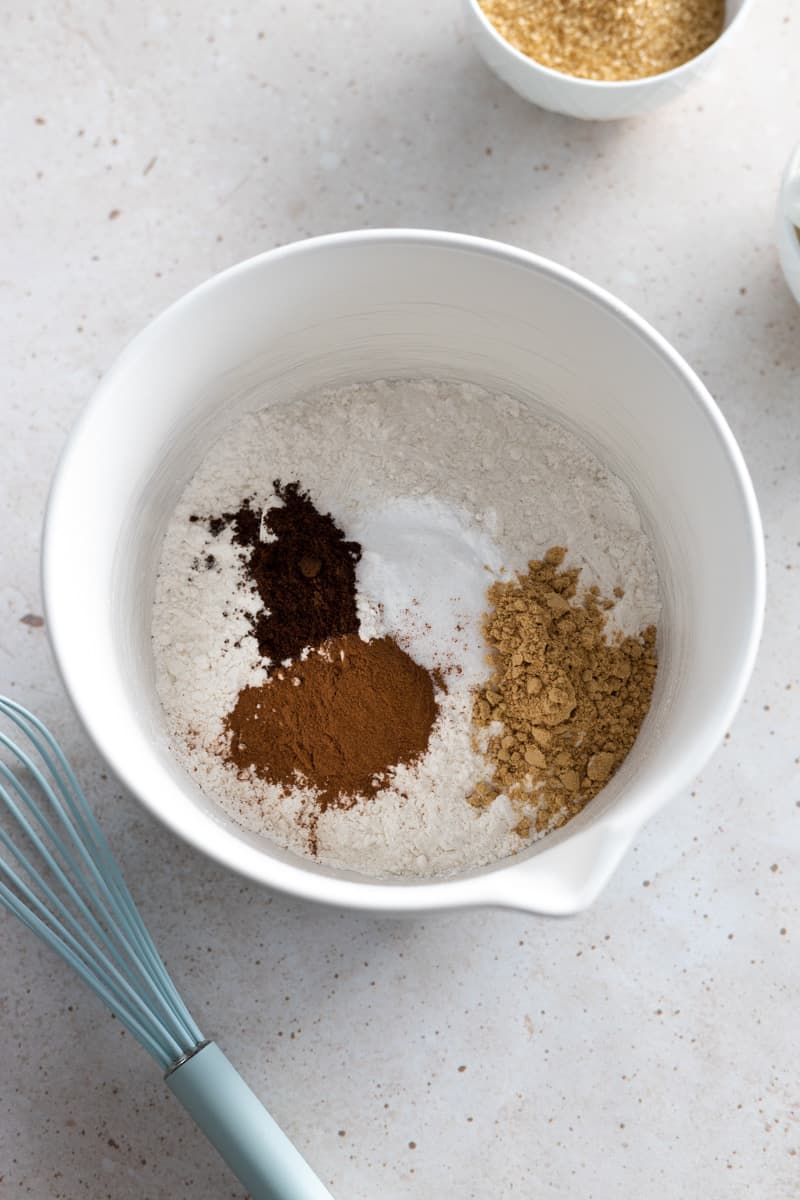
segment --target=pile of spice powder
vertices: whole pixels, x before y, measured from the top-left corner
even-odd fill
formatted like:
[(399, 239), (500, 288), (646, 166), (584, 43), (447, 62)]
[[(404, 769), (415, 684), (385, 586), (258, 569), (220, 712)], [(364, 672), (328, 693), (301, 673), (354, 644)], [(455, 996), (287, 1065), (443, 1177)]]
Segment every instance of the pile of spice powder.
[(246, 497), (236, 511), (207, 519), (210, 532), (219, 534), (227, 524), (233, 528), (233, 542), (245, 551), (241, 561), (264, 606), (251, 619), (260, 654), (274, 663), (294, 659), (306, 648), (320, 645), (329, 638), (358, 632), (359, 624), (356, 608), (356, 566), (362, 551), (358, 544), (347, 540), (330, 515), (319, 512), (297, 481), (284, 485), (277, 479), (272, 483), (277, 503), (261, 511)]
[(630, 751), (650, 705), (657, 667), (654, 626), (647, 627), (640, 636), (605, 640), (607, 614), (616, 602), (590, 587), (581, 601), (575, 601), (580, 569), (559, 570), (567, 550), (554, 546), (515, 580), (494, 583), (487, 594), (493, 610), (485, 621), (485, 635), (494, 652), (494, 669), (488, 683), (476, 693), (472, 720), (477, 727), (488, 730), (488, 756), (495, 769), (491, 781), (478, 784), (469, 801), (478, 808), (490, 805), (501, 791), (509, 797), (522, 814), (517, 830), (521, 837), (554, 829), (579, 812), (605, 785)]
[(433, 675), (418, 664), (390, 636), (363, 641), (358, 635), (355, 565), (362, 554), (359, 543), (347, 540), (330, 514), (320, 513), (297, 481), (284, 485), (277, 479), (272, 486), (278, 503), (262, 510), (246, 497), (236, 511), (205, 519), (212, 537), (231, 526), (245, 575), (264, 604), (250, 618), (260, 654), (270, 663), (266, 682), (243, 688), (226, 719), (219, 753), (244, 778), (252, 775), (288, 790), (299, 786), (313, 789), (313, 803), (302, 806), (297, 819), (307, 834), (310, 853), (316, 854), (318, 817), (331, 806), (350, 808), (358, 799), (374, 796), (395, 766), (412, 764), (425, 753), (437, 713)]
[(568, 75), (597, 80), (624, 81), (656, 75), (682, 65), (709, 47), (720, 35), (724, 27), (725, 0), (480, 0), (482, 9), (498, 31), (516, 49), (545, 66)]
[(289, 789), (301, 781), (315, 790), (314, 803), (302, 809), (299, 819), (308, 832), (310, 849), (316, 853), (318, 817), (333, 805), (347, 810), (362, 798), (372, 798), (387, 781), (389, 768), (413, 763), (425, 752), (437, 713), (433, 677), (388, 636), (364, 642), (356, 634), (330, 640), (288, 668), (278, 669), (265, 685), (243, 689), (225, 722), (230, 738), (225, 757), (240, 770)]
[[(214, 443), (183, 495), (168, 526), (159, 569), (152, 627), (157, 683), (173, 748), (181, 764), (231, 820), (299, 856), (313, 853), (321, 864), (374, 877), (443, 877), (504, 859), (547, 831), (535, 828), (534, 807), (501, 795), (483, 808), (466, 803), (483, 780), (492, 788), (495, 769), (484, 752), (497, 727), (474, 728), (474, 695), (489, 675), (481, 619), (491, 578), (509, 580), (556, 543), (570, 546), (569, 567), (582, 565), (604, 597), (625, 586), (605, 628), (635, 637), (659, 617), (658, 582), (652, 553), (631, 494), (576, 437), (515, 399), (463, 383), (428, 379), (372, 382), (319, 391), (246, 415)], [(353, 625), (352, 588), (346, 585), (354, 565), (359, 642), (391, 638), (433, 678), (436, 716), (424, 753), (389, 768), (380, 790), (350, 805), (354, 785), (313, 741), (300, 749), (318, 772), (316, 784), (270, 782), (285, 770), (286, 762), (256, 763), (273, 742), (256, 740), (265, 715), (261, 687), (273, 698), (292, 688), (288, 703), (301, 705), (300, 693), (319, 658), (328, 670), (332, 641), (356, 636), (329, 627)], [(284, 632), (307, 611), (306, 595), (324, 587), (331, 604), (314, 632), (294, 628), (292, 644), (317, 646), (285, 657)], [(280, 596), (293, 598), (283, 613), (266, 636)], [(265, 573), (257, 584), (250, 569), (256, 557)], [(431, 580), (418, 566), (423, 544)], [(326, 588), (331, 573), (343, 586)], [(465, 568), (478, 561), (478, 579)], [(521, 816), (531, 818), (528, 838)]]

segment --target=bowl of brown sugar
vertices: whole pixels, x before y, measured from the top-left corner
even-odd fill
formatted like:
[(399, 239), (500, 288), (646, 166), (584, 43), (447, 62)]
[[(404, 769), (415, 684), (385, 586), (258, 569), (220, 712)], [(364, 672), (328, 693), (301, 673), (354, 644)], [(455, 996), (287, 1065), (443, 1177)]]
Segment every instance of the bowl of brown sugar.
[(679, 95), (695, 80), (706, 76), (721, 49), (741, 25), (753, 0), (463, 0), (467, 26), (476, 49), (495, 74), (526, 99), (546, 109), (582, 119), (617, 119), (645, 113)]

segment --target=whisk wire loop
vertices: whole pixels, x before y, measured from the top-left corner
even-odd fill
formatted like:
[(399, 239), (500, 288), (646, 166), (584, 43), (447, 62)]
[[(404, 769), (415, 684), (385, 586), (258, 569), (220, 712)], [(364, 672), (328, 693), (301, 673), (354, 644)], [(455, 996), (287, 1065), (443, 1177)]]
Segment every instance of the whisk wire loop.
[[(53, 848), (54, 853), (7, 793), (2, 793), (9, 812), (55, 876), (92, 931), (113, 958), (116, 966), (112, 964), (30, 862), (7, 836), (2, 839), (27, 874), (46, 894), (50, 902), (101, 963), (98, 969), (108, 971), (138, 1007), (143, 1007), (143, 1000), (135, 989), (152, 993), (157, 1007), (169, 1024), (181, 1014), (174, 1014), (170, 999), (161, 996), (148, 971), (143, 971), (136, 958), (132, 959), (122, 922), (117, 919), (118, 905), (82, 841), (77, 836), (56, 794), (31, 759), (0, 732), (0, 744), (12, 750), (16, 758), (32, 775), (90, 873), (91, 884), (72, 854), (35, 801), (5, 764), (0, 763), (0, 774), (7, 779), (34, 818)], [(56, 859), (56, 853), (67, 863), (68, 872), (63, 872)]]
[[(2, 703), (8, 716), (26, 735), (35, 747), (56, 781), (78, 829), (79, 836), (93, 861), (99, 865), (99, 881), (106, 891), (113, 892), (117, 918), (138, 946), (145, 959), (163, 976), (164, 991), (170, 998), (178, 1016), (185, 1007), (171, 979), (165, 972), (158, 953), (146, 927), (142, 921), (101, 829), (88, 806), (79, 784), (68, 761), (48, 730), (35, 716), (13, 702), (7, 701)], [(50, 757), (48, 747), (55, 756), (58, 767)], [(59, 768), (64, 772), (66, 784), (59, 774)]]
[(36, 785), (38, 802), (9, 767), (0, 760), (0, 802), (47, 869), (48, 879), (6, 831), (0, 828), (0, 841), (16, 866), (0, 858), (0, 901), (69, 962), (164, 1069), (197, 1047), (204, 1039), (173, 983), (138, 912), (100, 828), (61, 749), (43, 724), (14, 701), (0, 699), (0, 712), (15, 724), (37, 755), (43, 767), (0, 730), (0, 743)]
[(166, 1070), (170, 1063), (162, 1045), (127, 1007), (116, 998), (92, 969), (88, 968), (82, 958), (64, 941), (54, 938), (49, 925), (23, 904), (19, 903), (17, 896), (4, 883), (0, 883), (0, 902), (18, 917), (24, 925), (39, 936), (66, 961), (120, 1020), (145, 1050)]
[[(2, 841), (29, 877), (42, 891), (83, 943), (87, 964), (108, 975), (107, 983), (119, 1000), (123, 997), (156, 1019), (171, 1049), (180, 1054), (179, 1043), (173, 1039), (157, 1013), (150, 1012), (143, 997), (136, 989), (143, 989), (145, 993), (154, 991), (148, 976), (144, 974), (135, 959), (131, 960), (129, 949), (115, 922), (114, 915), (88, 881), (72, 854), (35, 801), (5, 764), (0, 763), (0, 774), (7, 779), (35, 818), (41, 830), (68, 867), (71, 875), (63, 871), (51, 849), (4, 788), (0, 793), (9, 811), (98, 939), (115, 960), (116, 966), (109, 959), (19, 848), (4, 834)], [(102, 892), (109, 892), (63, 811), (57, 796), (29, 757), (0, 732), (0, 743), (13, 751), (17, 759), (32, 775), (83, 859)], [(53, 914), (43, 907), (45, 917), (54, 925)], [(161, 1008), (159, 995), (155, 992), (156, 1005)]]
[[(113, 997), (114, 1005), (138, 1022), (142, 1019), (151, 1020), (153, 1015), (142, 997), (134, 990), (129, 981), (85, 932), (42, 875), (4, 830), (0, 829), (0, 840), (28, 877), (40, 890), (63, 920), (59, 918), (6, 862), (0, 859), (0, 873), (13, 884), (14, 891), (6, 887), (5, 892), (10, 896), (22, 897), (38, 920), (37, 933), (48, 928), (71, 952), (69, 963), (77, 968), (76, 957), (83, 965), (82, 976), (91, 971), (100, 979), (106, 973), (107, 996)], [(166, 1044), (172, 1044), (175, 1055), (181, 1053), (179, 1045), (172, 1037), (167, 1028), (159, 1021), (159, 1032)], [(14, 813), (14, 802), (4, 787), (0, 784), (0, 797), (6, 804), (10, 812)], [(51, 943), (64, 957), (62, 947), (56, 941)], [(115, 955), (124, 971), (125, 964), (120, 955)]]
[[(163, 964), (150, 934), (141, 917), (103, 833), (90, 808), (74, 773), (61, 748), (41, 721), (17, 703), (0, 699), (0, 707), (26, 735), (35, 747), (57, 782), (71, 814), (82, 836), (75, 841), (82, 853), (88, 845), (93, 874), (106, 893), (111, 890), (116, 924), (122, 924), (144, 960), (151, 968), (151, 982), (157, 988), (169, 1010), (181, 1024), (185, 1024), (189, 1037), (201, 1039), (202, 1035)], [(65, 784), (48, 752), (49, 748), (67, 779)]]
[[(90, 908), (90, 903), (94, 904), (105, 922), (112, 920), (106, 907), (94, 892), (71, 854), (32, 798), (5, 764), (0, 763), (0, 775), (8, 781), (32, 813), (44, 835), (51, 841), (72, 872), (72, 878), (65, 873), (61, 883), (68, 896), (124, 972), (127, 964), (112, 938)], [(53, 906), (59, 911), (70, 926), (92, 944), (76, 919), (32, 863), (8, 836), (4, 830), (0, 830), (0, 839), (27, 874), (45, 893)], [(1, 792), (8, 810), (53, 874), (60, 878), (61, 868), (49, 847), (4, 787)], [(17, 757), (32, 773), (52, 804), (57, 810), (57, 800), (38, 773), (34, 764), (21, 752)], [(88, 904), (71, 880), (76, 879), (90, 900)], [(113, 971), (113, 965), (103, 955), (103, 965)], [(0, 732), (0, 744), (10, 746), (8, 741)]]

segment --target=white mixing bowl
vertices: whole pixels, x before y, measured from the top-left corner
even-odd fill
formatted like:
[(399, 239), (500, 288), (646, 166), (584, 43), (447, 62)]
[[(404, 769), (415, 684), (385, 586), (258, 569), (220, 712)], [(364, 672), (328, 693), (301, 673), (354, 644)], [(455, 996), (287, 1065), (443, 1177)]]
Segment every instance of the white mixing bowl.
[[(279, 248), (225, 271), (177, 302), (135, 339), (100, 385), (69, 440), (50, 494), (43, 549), (43, 575), (48, 627), (66, 686), (92, 738), (115, 772), (150, 811), (194, 846), (241, 874), (289, 893), (334, 905), (393, 913), (496, 904), (552, 915), (577, 912), (595, 898), (643, 824), (670, 796), (687, 787), (727, 730), (751, 673), (762, 622), (764, 567), (759, 512), (744, 462), (728, 427), (700, 381), (662, 338), (613, 297), (557, 265), (502, 244), (439, 232), (392, 230), (337, 234)], [(377, 881), (316, 865), (237, 827), (171, 757), (155, 688), (149, 624), (162, 535), (182, 489), (219, 433), (241, 414), (316, 387), (388, 376), (436, 376), (462, 379), (515, 395), (577, 431), (631, 487), (654, 543), (663, 589), (659, 671), (651, 711), (629, 757), (606, 788), (566, 827), (512, 859), (443, 880)]]
[(708, 76), (718, 54), (730, 40), (735, 30), (740, 28), (753, 0), (726, 0), (724, 32), (705, 51), (676, 68), (657, 75), (628, 81), (603, 81), (584, 79), (550, 69), (518, 51), (497, 30), (484, 13), (478, 0), (464, 0), (463, 4), (467, 28), (477, 51), (495, 74), (524, 98), (543, 108), (577, 118), (601, 120), (625, 118), (645, 113), (675, 98), (697, 80)]

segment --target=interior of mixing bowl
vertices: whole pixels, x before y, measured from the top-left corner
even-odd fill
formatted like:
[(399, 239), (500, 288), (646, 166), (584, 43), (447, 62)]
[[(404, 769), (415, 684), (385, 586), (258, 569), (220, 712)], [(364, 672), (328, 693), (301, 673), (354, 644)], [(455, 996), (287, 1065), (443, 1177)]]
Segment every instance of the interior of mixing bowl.
[[(576, 430), (631, 488), (653, 541), (663, 590), (659, 672), (653, 706), (633, 752), (608, 786), (573, 823), (505, 866), (511, 873), (593, 825), (616, 830), (622, 840), (695, 772), (723, 733), (749, 673), (760, 608), (757, 516), (734, 442), (690, 371), (635, 319), (564, 271), (493, 244), (435, 235), (383, 234), (323, 239), (250, 261), (193, 292), (140, 336), (108, 376), (74, 436), (54, 487), (47, 529), (44, 575), (50, 630), (65, 679), (90, 732), (122, 778), (156, 813), (200, 847), (250, 875), (318, 898), (352, 902), (354, 887), (368, 888), (364, 878), (315, 866), (235, 826), (177, 765), (170, 753), (155, 689), (149, 625), (162, 535), (180, 493), (216, 437), (243, 413), (325, 386), (382, 377), (421, 376), (464, 379), (517, 396)], [(503, 872), (486, 867), (463, 878), (465, 884)], [(385, 888), (454, 887), (405, 881)], [(498, 899), (490, 886), (479, 898)], [(69, 530), (69, 562), (62, 546)]]

